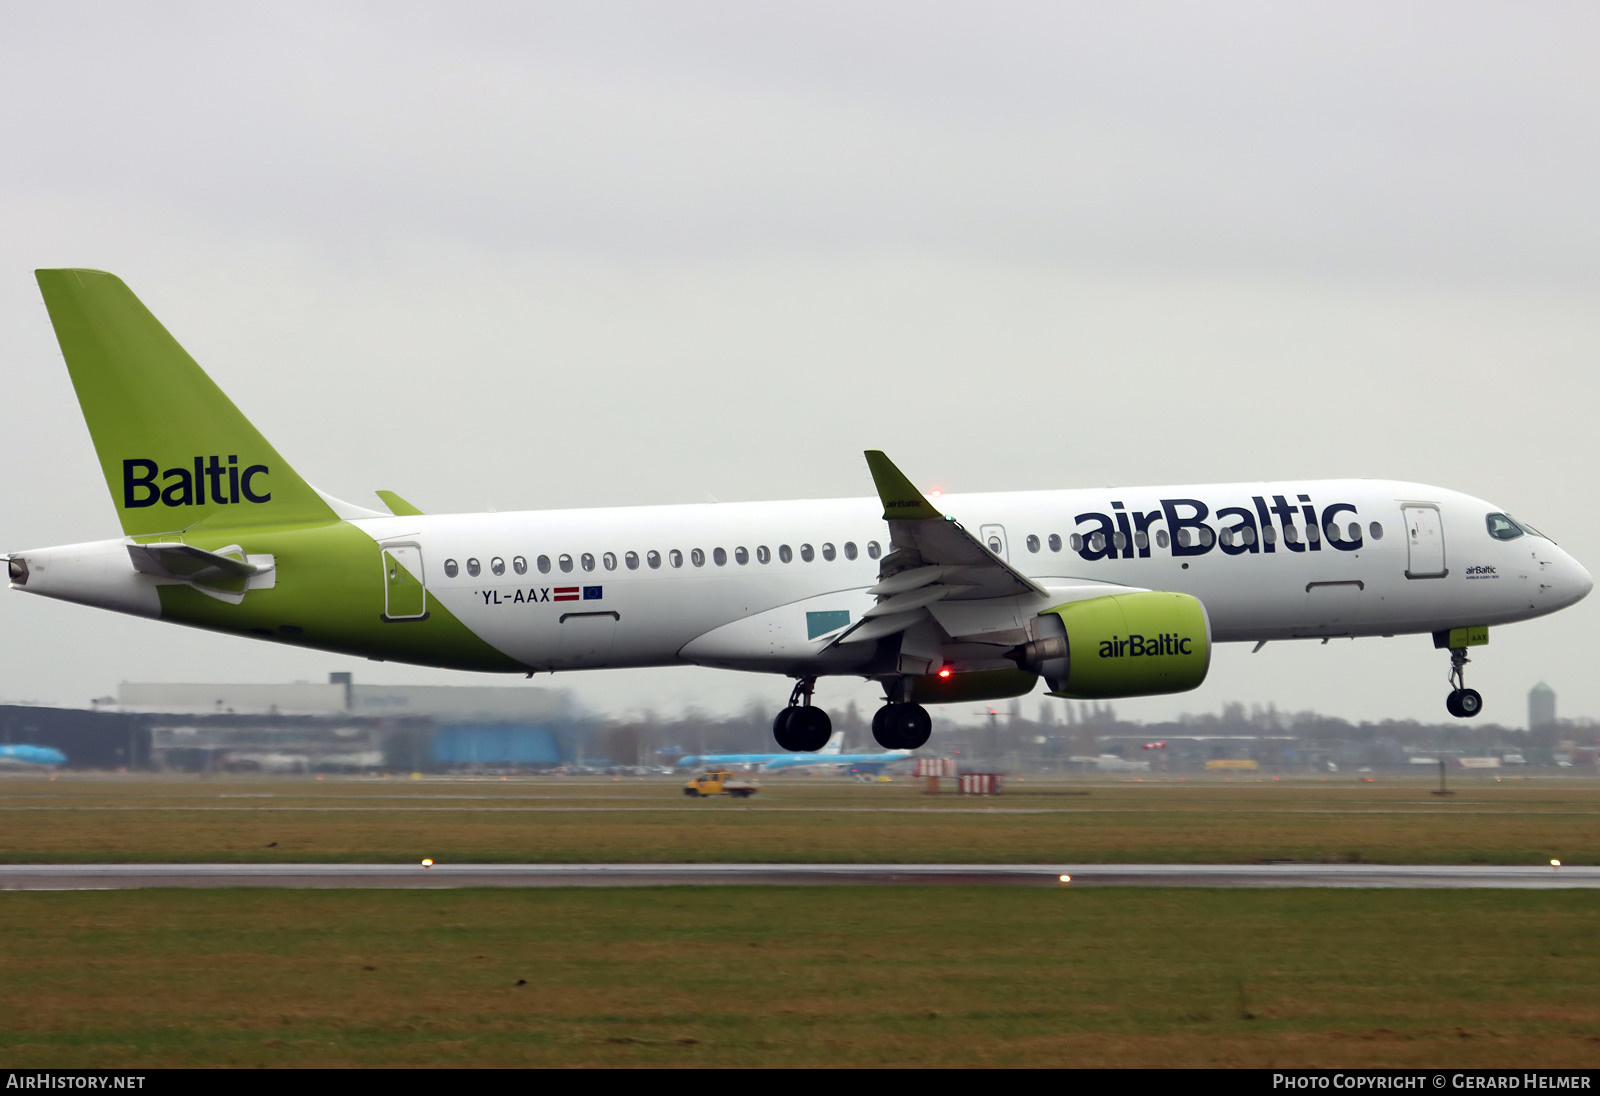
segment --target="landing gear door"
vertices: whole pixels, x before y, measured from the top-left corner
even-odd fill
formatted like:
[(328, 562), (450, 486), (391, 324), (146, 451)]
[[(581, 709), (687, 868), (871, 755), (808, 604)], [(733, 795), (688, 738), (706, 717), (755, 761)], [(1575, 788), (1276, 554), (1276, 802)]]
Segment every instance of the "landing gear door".
[(1437, 506), (1416, 504), (1402, 506), (1408, 542), (1408, 563), (1406, 574), (1407, 579), (1439, 578), (1447, 575), (1441, 516)]
[(383, 619), (387, 621), (425, 620), (427, 614), (427, 600), (421, 548), (414, 544), (384, 544), (381, 548), (385, 587), (385, 609)]
[(988, 549), (1002, 560), (1009, 561), (1006, 535), (1003, 525), (995, 524), (980, 525), (980, 539)]

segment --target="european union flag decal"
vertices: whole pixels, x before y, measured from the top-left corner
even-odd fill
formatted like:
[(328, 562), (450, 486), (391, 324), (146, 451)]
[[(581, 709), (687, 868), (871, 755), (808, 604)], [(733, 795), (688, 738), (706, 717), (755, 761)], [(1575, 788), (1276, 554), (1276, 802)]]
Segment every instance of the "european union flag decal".
[(583, 600), (598, 600), (602, 598), (602, 586), (584, 586), (582, 596)]

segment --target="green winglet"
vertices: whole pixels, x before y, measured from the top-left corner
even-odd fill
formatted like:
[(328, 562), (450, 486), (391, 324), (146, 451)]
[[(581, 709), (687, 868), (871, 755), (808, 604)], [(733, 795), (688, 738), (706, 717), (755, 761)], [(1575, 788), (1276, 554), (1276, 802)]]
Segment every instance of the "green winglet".
[(943, 516), (890, 460), (882, 451), (870, 450), (864, 453), (882, 503), (884, 504), (884, 520), (943, 520)]
[(374, 492), (394, 516), (422, 516), (423, 512), (412, 504), (408, 502), (392, 491), (380, 490)]

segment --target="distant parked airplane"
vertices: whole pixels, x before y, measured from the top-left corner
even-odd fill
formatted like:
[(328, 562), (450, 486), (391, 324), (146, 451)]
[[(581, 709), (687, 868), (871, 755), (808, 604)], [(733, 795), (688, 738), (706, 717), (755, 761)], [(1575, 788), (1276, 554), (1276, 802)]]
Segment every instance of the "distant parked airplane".
[(67, 761), (67, 755), (57, 749), (34, 745), (0, 745), (0, 767), (25, 768), (60, 765)]
[(757, 766), (767, 771), (785, 768), (825, 765), (840, 765), (863, 770), (877, 768), (910, 756), (910, 750), (901, 750), (884, 752), (847, 754), (842, 752), (843, 734), (835, 735), (830, 743), (819, 751), (792, 753), (732, 753), (684, 756), (677, 763), (679, 768), (697, 768), (715, 765), (742, 765)]

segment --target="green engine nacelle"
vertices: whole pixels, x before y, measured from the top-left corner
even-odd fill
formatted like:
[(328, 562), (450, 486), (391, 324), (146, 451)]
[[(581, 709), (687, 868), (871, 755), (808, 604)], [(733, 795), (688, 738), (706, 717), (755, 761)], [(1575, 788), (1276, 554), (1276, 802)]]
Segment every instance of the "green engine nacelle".
[(1200, 601), (1189, 595), (1171, 592), (1136, 592), (1073, 602), (1042, 611), (1031, 624), (1035, 638), (1012, 653), (1022, 670), (1045, 677), (1052, 696), (1076, 699), (1104, 699), (1173, 693), (1193, 689), (1202, 683), (1208, 671), (1211, 642), (1208, 617)]

